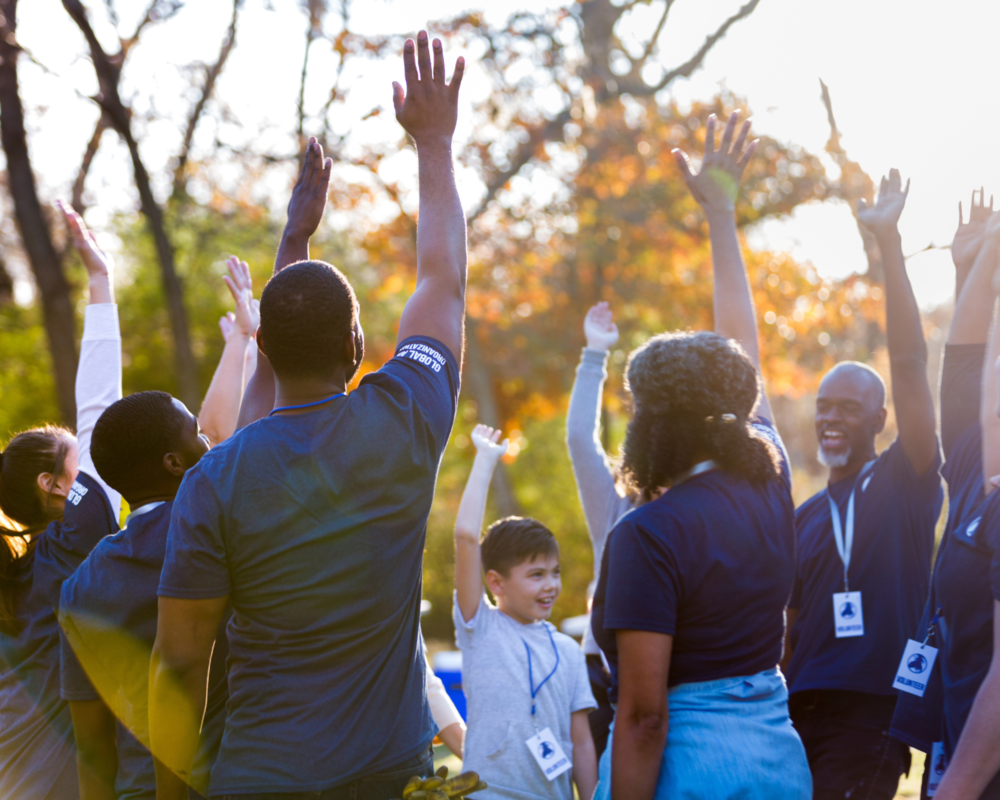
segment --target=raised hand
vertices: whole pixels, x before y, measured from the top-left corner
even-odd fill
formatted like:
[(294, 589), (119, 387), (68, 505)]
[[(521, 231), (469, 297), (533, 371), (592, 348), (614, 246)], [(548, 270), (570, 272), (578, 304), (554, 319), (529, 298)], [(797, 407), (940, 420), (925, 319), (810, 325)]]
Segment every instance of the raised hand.
[(508, 450), (509, 440), (498, 441), (502, 431), (482, 424), (477, 424), (471, 433), (471, 440), (477, 451), (477, 456), (483, 456), (495, 462), (501, 458)]
[(699, 173), (693, 175), (687, 154), (679, 149), (672, 150), (686, 184), (694, 197), (707, 213), (711, 211), (722, 211), (731, 212), (735, 207), (735, 203), (744, 170), (757, 148), (758, 140), (753, 141), (743, 150), (750, 127), (750, 120), (745, 120), (734, 144), (733, 139), (740, 112), (736, 110), (732, 114), (724, 130), (719, 149), (715, 148), (715, 129), (717, 120), (714, 114), (709, 116), (706, 127), (705, 153)]
[(959, 223), (951, 247), (951, 252), (954, 264), (957, 270), (967, 272), (973, 265), (982, 245), (984, 231), (988, 220), (993, 212), (993, 195), (988, 209), (984, 203), (984, 189), (980, 188), (980, 203), (975, 202), (976, 193), (973, 189), (970, 205), (969, 222), (964, 224), (962, 203), (959, 201)]
[[(227, 261), (229, 275), (224, 275), (223, 279), (234, 300), (235, 306), (235, 311), (231, 320), (231, 331), (235, 330), (244, 337), (253, 337), (259, 325), (259, 303), (253, 299), (252, 281), (248, 265), (233, 255)], [(229, 337), (223, 327), (223, 332), (227, 341)]]
[(300, 172), (288, 205), (288, 220), (285, 231), (286, 236), (298, 239), (308, 239), (316, 232), (322, 220), (326, 205), (332, 168), (332, 159), (328, 158), (324, 159), (322, 147), (315, 138), (311, 137)]
[(109, 255), (99, 247), (93, 234), (87, 227), (81, 216), (68, 204), (60, 200), (55, 203), (64, 216), (76, 248), (81, 257), (89, 277), (110, 277), (113, 272), (113, 261)]
[(404, 43), (404, 67), (406, 90), (397, 82), (393, 82), (393, 102), (397, 120), (413, 138), (419, 147), (422, 142), (436, 140), (450, 144), (457, 120), (457, 105), (459, 90), (464, 72), (464, 58), (458, 58), (451, 83), (445, 83), (445, 65), (442, 42), (438, 39), (433, 40), (433, 68), (427, 32), (419, 31), (416, 46), (411, 38)]
[(905, 205), (910, 185), (908, 179), (905, 189), (901, 188), (901, 178), (898, 169), (891, 169), (888, 178), (882, 176), (879, 194), (874, 206), (869, 207), (864, 199), (860, 199), (858, 205), (858, 218), (868, 229), (877, 234), (882, 232), (895, 231), (900, 216)]
[(617, 343), (619, 337), (619, 331), (613, 319), (613, 314), (607, 302), (601, 301), (589, 309), (584, 321), (584, 330), (588, 349), (607, 351)]

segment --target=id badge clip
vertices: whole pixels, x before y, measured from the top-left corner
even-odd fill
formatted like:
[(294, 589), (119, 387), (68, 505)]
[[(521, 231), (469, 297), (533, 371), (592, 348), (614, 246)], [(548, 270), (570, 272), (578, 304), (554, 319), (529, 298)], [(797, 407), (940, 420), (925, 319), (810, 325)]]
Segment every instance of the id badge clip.
[(547, 727), (529, 739), (525, 743), (537, 763), (548, 780), (552, 781), (572, 768), (572, 762), (565, 754), (559, 743), (549, 727)]
[(864, 628), (861, 591), (846, 591), (832, 594), (833, 602), (835, 637), (839, 638), (864, 636)]
[(941, 610), (940, 605), (929, 626), (927, 635), (924, 641), (920, 642), (912, 639), (908, 640), (900, 663), (893, 681), (893, 687), (921, 698), (924, 694), (938, 654), (938, 649), (927, 643), (935, 628)]

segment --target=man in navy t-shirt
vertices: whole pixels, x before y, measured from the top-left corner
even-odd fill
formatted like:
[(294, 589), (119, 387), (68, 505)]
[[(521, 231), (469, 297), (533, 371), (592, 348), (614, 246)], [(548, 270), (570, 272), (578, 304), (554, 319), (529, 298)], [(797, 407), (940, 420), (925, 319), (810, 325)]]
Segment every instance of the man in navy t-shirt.
[(928, 591), (934, 532), (942, 501), (934, 409), (926, 369), (927, 353), (917, 306), (905, 270), (897, 223), (907, 197), (896, 169), (883, 181), (876, 206), (860, 210), (861, 221), (876, 235), (883, 258), (887, 309), (887, 339), (899, 437), (881, 456), (875, 453), (875, 438), (886, 422), (885, 387), (877, 372), (859, 363), (841, 363), (823, 378), (817, 398), (816, 428), (820, 461), (830, 468), (830, 486), (797, 509), (797, 581), (789, 604), (791, 717), (804, 742), (813, 774), (816, 798), (856, 796), (892, 798), (909, 760), (907, 748), (887, 735), (897, 695), (892, 682), (902, 653), (921, 616)]
[(364, 353), (358, 306), (349, 283), (333, 266), (308, 260), (308, 240), (322, 219), (332, 164), (313, 141), (289, 205), (289, 218), (276, 261), (276, 273), (261, 296), (260, 361), (244, 404), (244, 419), (270, 412), (209, 453), (186, 477), (174, 505), (161, 584), (157, 639), (151, 663), (150, 733), (157, 764), (158, 798), (182, 798), (191, 767), (204, 700), (204, 678), (218, 624), (231, 599), (228, 715), (219, 756), (213, 771), (211, 794), (241, 798), (282, 793), (324, 792), (324, 797), (398, 798), (411, 774), (431, 774), (433, 726), (427, 701), (419, 620), (422, 552), (440, 459), (448, 440), (457, 404), (464, 323), (467, 260), (464, 216), (454, 181), (451, 151), (462, 60), (450, 85), (445, 82), (442, 47), (422, 34), (403, 46), (407, 91), (394, 84), (396, 117), (417, 144), (420, 184), (416, 287), (401, 316), (395, 357), (346, 394)]
[[(157, 625), (157, 594), (164, 557), (172, 502), (186, 470), (195, 465), (208, 448), (195, 417), (180, 403), (163, 392), (139, 392), (116, 402), (105, 411), (95, 427), (92, 446), (93, 461), (102, 478), (125, 497), (132, 511), (123, 530), (103, 539), (62, 587), (59, 617), (61, 629), (61, 695), (69, 702), (80, 759), (87, 767), (80, 771), (82, 795), (113, 791), (117, 796), (154, 800), (156, 791), (153, 759), (149, 751), (147, 715), (149, 660)], [(200, 794), (207, 794), (209, 772), (220, 742), (226, 702), (226, 638), (222, 629), (212, 656), (208, 703), (192, 785)]]

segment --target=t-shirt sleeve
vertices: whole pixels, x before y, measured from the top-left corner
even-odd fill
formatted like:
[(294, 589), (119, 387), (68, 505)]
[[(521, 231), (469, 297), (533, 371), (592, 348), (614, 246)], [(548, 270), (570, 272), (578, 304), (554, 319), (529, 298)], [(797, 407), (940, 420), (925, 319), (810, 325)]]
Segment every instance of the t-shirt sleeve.
[(777, 429), (771, 421), (764, 418), (756, 418), (751, 421), (751, 429), (756, 435), (772, 444), (777, 448), (779, 455), (779, 465), (782, 478), (790, 488), (791, 484), (790, 458)]
[(223, 515), (221, 505), (209, 478), (198, 465), (187, 472), (173, 504), (164, 560), (158, 592), (159, 596), (186, 599), (212, 599), (228, 595), (231, 589), (230, 576), (222, 526)]
[(874, 470), (888, 470), (894, 485), (911, 498), (915, 504), (936, 504), (940, 502), (941, 486), (940, 474), (941, 462), (940, 452), (936, 452), (934, 461), (929, 469), (922, 475), (917, 475), (904, 450), (901, 441), (897, 438), (889, 448), (884, 452), (875, 465)]
[(583, 651), (574, 644), (571, 651), (574, 669), (574, 692), (571, 707), (571, 713), (583, 710), (595, 709), (597, 705), (590, 684), (586, 661)]
[(453, 614), (457, 643), (460, 649), (464, 651), (473, 646), (475, 640), (481, 638), (494, 624), (496, 614), (501, 613), (488, 600), (485, 593), (481, 596), (479, 606), (474, 616), (468, 621), (464, 620), (457, 599), (457, 593), (453, 593)]
[(676, 633), (677, 614), (682, 597), (682, 567), (667, 542), (677, 531), (663, 530), (652, 533), (629, 516), (616, 526), (608, 543), (608, 568), (604, 624), (605, 630), (638, 630), (672, 635)]
[(457, 361), (449, 349), (439, 341), (430, 337), (414, 336), (406, 339), (397, 345), (395, 356), (378, 371), (365, 376), (361, 384), (381, 385), (392, 393), (392, 379), (406, 387), (430, 432), (439, 453), (443, 452), (449, 438), (456, 411), (460, 386), (460, 373)]
[(945, 345), (942, 371), (940, 404), (941, 410), (941, 438), (946, 461), (952, 458), (954, 448), (963, 432), (972, 425), (979, 425), (982, 373), (986, 349), (986, 344), (970, 344), (952, 345)]
[(65, 632), (60, 629), (60, 696), (66, 701), (93, 701), (101, 698), (87, 676), (79, 661)]

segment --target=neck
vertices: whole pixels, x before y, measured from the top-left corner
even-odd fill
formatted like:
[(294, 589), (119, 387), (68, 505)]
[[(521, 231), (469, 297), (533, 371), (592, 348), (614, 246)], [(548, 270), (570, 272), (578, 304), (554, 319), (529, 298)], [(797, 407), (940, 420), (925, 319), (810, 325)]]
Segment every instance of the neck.
[(531, 625), (539, 621), (531, 618), (526, 618), (515, 612), (504, 602), (504, 598), (497, 598), (497, 609), (518, 623), (525, 625)]
[(875, 458), (874, 444), (861, 459), (853, 458), (843, 467), (831, 467), (829, 481), (834, 483), (849, 477), (862, 469), (867, 462)]
[(179, 484), (171, 488), (165, 487), (158, 489), (141, 492), (129, 495), (123, 495), (131, 510), (137, 509), (147, 504), (155, 502), (166, 502), (174, 500), (179, 489)]
[[(320, 401), (344, 392), (346, 388), (346, 383), (344, 374), (340, 374), (328, 379), (310, 378), (276, 378), (275, 408), (285, 408), (291, 406), (299, 406)], [(285, 413), (302, 413), (289, 411)]]

